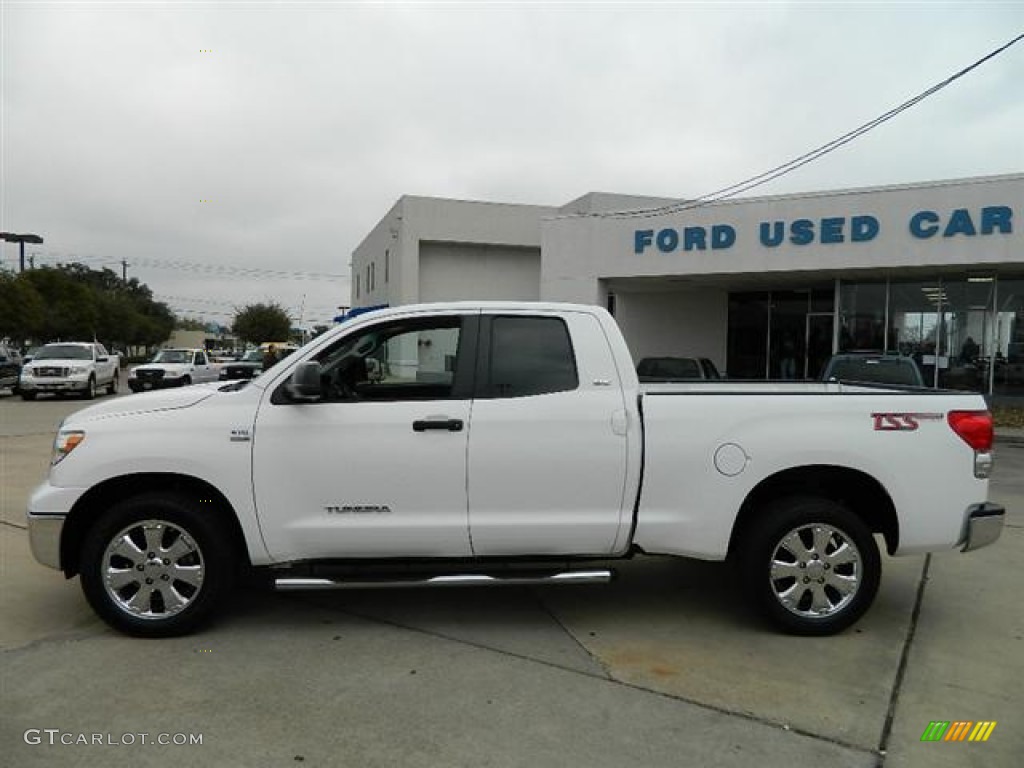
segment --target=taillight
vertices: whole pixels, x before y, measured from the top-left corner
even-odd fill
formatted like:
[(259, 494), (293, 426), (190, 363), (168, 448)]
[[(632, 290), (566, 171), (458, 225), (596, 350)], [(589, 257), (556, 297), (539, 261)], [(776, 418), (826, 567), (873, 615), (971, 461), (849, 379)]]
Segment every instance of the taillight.
[(950, 428), (975, 451), (987, 452), (992, 450), (994, 433), (991, 413), (987, 411), (950, 411), (947, 418)]

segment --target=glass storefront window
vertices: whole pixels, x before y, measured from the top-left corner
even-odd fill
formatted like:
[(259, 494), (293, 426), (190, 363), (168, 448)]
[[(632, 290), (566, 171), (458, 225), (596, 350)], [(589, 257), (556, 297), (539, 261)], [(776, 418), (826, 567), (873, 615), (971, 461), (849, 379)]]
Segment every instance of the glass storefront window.
[(947, 298), (939, 281), (922, 281), (892, 282), (890, 286), (889, 305), (889, 324), (886, 351), (914, 358), (920, 368), (926, 384), (935, 386), (937, 373), (949, 364), (939, 347), (939, 328), (941, 308)]
[(818, 284), (795, 290), (733, 293), (729, 294), (728, 359), (728, 377), (740, 379), (777, 379), (788, 380), (817, 379), (832, 353), (833, 337), (834, 284)]
[(994, 357), (993, 395), (1024, 397), (1024, 278), (1008, 280), (999, 280), (995, 288), (996, 300), (996, 309), (992, 332)]
[(993, 346), (992, 310), (996, 282), (992, 276), (977, 276), (964, 279), (943, 281), (942, 288), (945, 295), (940, 324), (942, 335), (940, 348), (948, 363), (939, 372), (939, 386), (946, 388), (972, 390), (987, 393), (989, 384), (988, 370)]
[(883, 351), (885, 346), (886, 283), (843, 283), (840, 289), (840, 323), (839, 352), (863, 350)]
[(741, 379), (767, 379), (768, 351), (768, 333), (770, 313), (770, 294), (765, 292), (730, 293), (729, 300), (727, 364), (727, 374), (730, 378)]

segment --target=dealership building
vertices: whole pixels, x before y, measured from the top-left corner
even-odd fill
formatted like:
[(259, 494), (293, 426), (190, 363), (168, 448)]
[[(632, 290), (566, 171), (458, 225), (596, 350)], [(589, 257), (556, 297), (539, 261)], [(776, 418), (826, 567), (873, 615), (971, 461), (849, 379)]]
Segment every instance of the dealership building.
[(467, 201), (411, 196), (401, 197), (354, 251), (352, 262), (352, 308), (467, 299), (571, 301), (607, 306), (621, 326), (635, 359), (653, 356), (709, 357), (731, 377), (748, 379), (817, 378), (829, 356), (839, 351), (872, 350), (915, 357), (929, 385), (969, 388), (998, 395), (1024, 395), (1024, 173), (870, 188), (732, 199), (713, 203), (599, 193), (590, 193), (559, 207)]

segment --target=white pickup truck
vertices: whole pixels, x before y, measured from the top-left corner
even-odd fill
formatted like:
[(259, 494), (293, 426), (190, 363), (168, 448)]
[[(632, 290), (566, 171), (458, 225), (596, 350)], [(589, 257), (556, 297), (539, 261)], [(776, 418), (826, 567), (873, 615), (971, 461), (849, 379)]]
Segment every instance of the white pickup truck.
[(98, 390), (105, 387), (110, 395), (116, 393), (119, 379), (120, 357), (107, 351), (103, 345), (97, 342), (57, 342), (42, 346), (31, 361), (22, 368), (18, 389), (23, 400), (33, 400), (40, 393), (67, 394), (77, 394), (87, 399), (94, 399)]
[(608, 579), (609, 560), (644, 552), (734, 562), (752, 602), (782, 630), (804, 634), (832, 634), (854, 623), (869, 607), (880, 584), (879, 535), (891, 555), (976, 549), (999, 538), (1005, 510), (987, 501), (994, 429), (980, 395), (835, 383), (707, 382), (640, 386), (625, 342), (609, 313), (592, 306), (510, 303), (405, 306), (371, 313), (338, 326), (253, 380), (149, 393), (92, 406), (68, 417), (58, 431), (49, 478), (31, 496), (28, 512), (31, 545), (38, 561), (80, 578), (87, 600), (104, 620), (125, 633), (159, 637), (191, 631), (222, 603), (236, 574), (255, 569), (283, 589), (422, 584), (569, 583)]
[(129, 372), (128, 385), (133, 392), (140, 392), (171, 387), (189, 386), (194, 383), (219, 381), (220, 366), (211, 363), (207, 352), (202, 349), (165, 348), (158, 351), (150, 362), (131, 368)]

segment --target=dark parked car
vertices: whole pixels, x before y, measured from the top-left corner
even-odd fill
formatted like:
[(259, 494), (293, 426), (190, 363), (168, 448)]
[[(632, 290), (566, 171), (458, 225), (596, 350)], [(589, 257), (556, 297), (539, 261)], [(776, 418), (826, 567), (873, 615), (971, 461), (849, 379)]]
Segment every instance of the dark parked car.
[(919, 367), (913, 358), (899, 355), (844, 353), (832, 357), (826, 365), (822, 377), (824, 381), (860, 382), (923, 387), (924, 381)]
[(22, 358), (17, 350), (0, 344), (0, 389), (9, 388), (12, 390), (16, 389), (18, 384), (22, 367)]
[(640, 360), (637, 366), (637, 373), (641, 383), (658, 383), (699, 379), (720, 379), (721, 377), (713, 362), (707, 358), (675, 357), (648, 357)]

